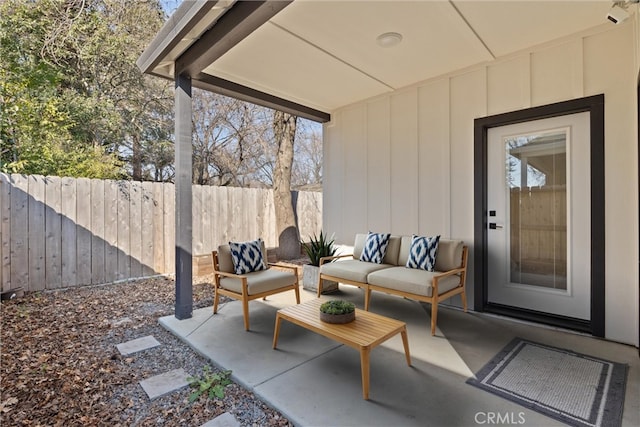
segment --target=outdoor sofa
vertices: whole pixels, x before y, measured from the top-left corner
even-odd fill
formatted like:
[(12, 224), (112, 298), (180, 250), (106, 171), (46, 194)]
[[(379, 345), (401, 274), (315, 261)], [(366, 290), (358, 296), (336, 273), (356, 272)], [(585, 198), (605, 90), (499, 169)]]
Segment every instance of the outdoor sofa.
[(407, 267), (409, 260), (414, 261), (417, 257), (411, 255), (412, 243), (420, 236), (390, 235), (382, 259), (374, 260), (380, 262), (371, 262), (363, 260), (363, 252), (366, 252), (365, 246), (371, 243), (370, 235), (375, 233), (356, 234), (353, 253), (321, 258), (317, 292), (318, 298), (321, 294), (324, 280), (331, 280), (340, 283), (354, 285), (363, 289), (365, 294), (364, 309), (368, 311), (372, 291), (383, 292), (431, 304), (431, 334), (435, 335), (438, 303), (457, 294), (461, 295), (464, 311), (467, 311), (465, 287), (468, 252), (468, 248), (459, 240), (437, 238), (437, 247), (431, 255), (435, 255), (435, 260), (432, 259), (431, 271), (418, 267)]

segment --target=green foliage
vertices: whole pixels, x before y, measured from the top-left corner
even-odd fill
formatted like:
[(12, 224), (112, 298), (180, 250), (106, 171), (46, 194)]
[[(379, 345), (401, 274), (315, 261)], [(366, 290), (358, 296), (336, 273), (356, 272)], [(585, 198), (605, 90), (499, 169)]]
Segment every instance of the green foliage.
[(324, 303), (320, 306), (321, 313), (338, 315), (351, 313), (355, 311), (355, 305), (350, 302), (342, 300), (331, 300)]
[(319, 236), (314, 235), (310, 236), (310, 242), (301, 242), (301, 243), (306, 253), (310, 260), (310, 265), (319, 266), (320, 262), (320, 258), (335, 255), (337, 249), (334, 245), (334, 238), (328, 238), (321, 230)]
[[(137, 59), (164, 23), (165, 17), (160, 0), (0, 0), (0, 153), (0, 172), (118, 179), (128, 177), (138, 180), (170, 181), (174, 178), (173, 153), (173, 88), (171, 82), (141, 73), (136, 64)], [(277, 114), (264, 108), (193, 88), (193, 181), (199, 184), (245, 186), (275, 186), (287, 194), (292, 186), (320, 182), (322, 143), (320, 127), (311, 139), (301, 130), (300, 147), (292, 151), (297, 160), (292, 167), (290, 159), (296, 120), (290, 117), (281, 122), (295, 125), (281, 128), (291, 143), (282, 151), (271, 120)]]
[[(145, 133), (148, 128), (169, 126), (171, 103), (165, 92), (170, 85), (157, 79), (145, 78), (137, 68), (135, 62), (142, 50), (163, 23), (163, 17), (158, 2), (131, 2), (123, 0), (7, 0), (0, 3), (0, 94), (0, 169), (4, 172), (98, 178), (122, 178), (126, 176), (121, 156), (125, 161), (136, 140), (138, 153), (142, 153), (156, 134)], [(143, 162), (143, 155), (138, 155), (139, 162)]]
[(200, 396), (205, 395), (210, 399), (217, 398), (221, 399), (224, 398), (224, 388), (231, 383), (230, 376), (232, 371), (212, 372), (209, 366), (205, 365), (203, 369), (203, 375), (196, 377), (188, 377), (187, 380), (192, 388), (197, 388), (189, 397), (189, 402), (191, 403), (198, 399)]

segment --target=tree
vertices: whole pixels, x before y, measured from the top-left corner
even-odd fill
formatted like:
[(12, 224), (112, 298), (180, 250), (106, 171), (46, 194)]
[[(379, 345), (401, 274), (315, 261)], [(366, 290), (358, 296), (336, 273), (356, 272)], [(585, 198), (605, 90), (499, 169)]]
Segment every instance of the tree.
[[(155, 35), (166, 18), (158, 0), (139, 1), (117, 0), (7, 0), (0, 3), (0, 101), (0, 170), (7, 172), (102, 178), (132, 178), (138, 180), (171, 181), (175, 173), (173, 162), (173, 90), (171, 82), (142, 74), (135, 63), (140, 54)], [(272, 187), (275, 182), (274, 171), (277, 166), (278, 148), (273, 126), (273, 110), (195, 89), (194, 94), (193, 182), (197, 184)], [(293, 187), (317, 184), (321, 181), (321, 139), (318, 127), (301, 120), (298, 125), (293, 165), (289, 168)], [(175, 7), (179, 1), (166, 1), (162, 4)]]
[(292, 173), (292, 188), (321, 189), (322, 181), (323, 144), (322, 137), (322, 128), (320, 124), (302, 119), (298, 121), (298, 130), (295, 143), (294, 159)]
[(275, 140), (278, 148), (275, 167), (273, 171), (273, 187), (276, 222), (279, 244), (279, 258), (284, 259), (290, 259), (300, 257), (300, 240), (293, 208), (291, 192), (291, 173), (292, 169), (297, 120), (297, 116), (275, 110), (273, 117), (273, 128)]
[[(4, 58), (0, 68), (2, 80), (2, 114), (0, 118), (0, 139), (2, 169), (30, 173), (99, 177), (123, 177), (126, 170), (137, 179), (142, 179), (146, 152), (152, 152), (149, 138), (170, 136), (171, 98), (170, 84), (141, 74), (135, 64), (136, 59), (163, 23), (163, 13), (157, 1), (131, 2), (124, 0), (37, 0), (29, 2), (9, 0), (0, 4), (0, 55)], [(121, 160), (128, 161), (131, 168), (124, 168)]]
[(260, 168), (266, 156), (265, 147), (269, 144), (266, 140), (269, 127), (265, 121), (267, 110), (252, 104), (209, 92), (194, 90), (193, 103), (193, 183), (208, 185), (253, 186), (260, 182), (257, 178), (261, 173)]
[(2, 106), (0, 113), (0, 169), (5, 172), (31, 173), (97, 177), (119, 177), (120, 167), (117, 158), (93, 147), (78, 143), (74, 136), (75, 121), (72, 109), (60, 92), (60, 88), (63, 84), (64, 74), (57, 66), (44, 58), (41, 52), (54, 20), (46, 10), (53, 2), (30, 3), (10, 1), (0, 4), (0, 55), (3, 59), (0, 68), (0, 99)]

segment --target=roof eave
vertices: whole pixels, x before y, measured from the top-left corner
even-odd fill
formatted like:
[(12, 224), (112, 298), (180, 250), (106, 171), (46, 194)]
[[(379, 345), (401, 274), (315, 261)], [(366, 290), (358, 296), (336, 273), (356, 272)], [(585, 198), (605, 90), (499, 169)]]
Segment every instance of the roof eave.
[(136, 64), (143, 73), (151, 73), (182, 40), (219, 1), (215, 1), (198, 0), (196, 1), (183, 1), (163, 26), (155, 37), (137, 60)]
[[(206, 1), (184, 1), (169, 19), (137, 61), (137, 65), (143, 73), (167, 79), (174, 79), (176, 73), (190, 77), (193, 86), (252, 103), (279, 110), (322, 123), (330, 122), (330, 114), (271, 94), (204, 73), (204, 68), (213, 62), (292, 2), (294, 0), (269, 0), (236, 2), (228, 0)], [(202, 21), (207, 19), (207, 14), (219, 3), (224, 4), (227, 10), (216, 19), (202, 26)], [(194, 29), (201, 34), (187, 45), (184, 40)], [(167, 68), (159, 65), (170, 60), (175, 66)], [(181, 49), (180, 53), (174, 52), (177, 47)]]
[(269, 108), (278, 110), (321, 123), (325, 123), (331, 120), (330, 114), (316, 109), (245, 86), (217, 77), (202, 73), (193, 80), (193, 86), (209, 91), (259, 105)]

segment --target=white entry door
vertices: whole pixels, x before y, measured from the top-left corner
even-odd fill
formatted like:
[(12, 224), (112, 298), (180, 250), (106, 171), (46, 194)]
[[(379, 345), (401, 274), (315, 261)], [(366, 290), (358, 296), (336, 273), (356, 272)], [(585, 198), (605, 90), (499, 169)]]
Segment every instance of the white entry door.
[(590, 320), (591, 267), (590, 262), (591, 235), (590, 174), (590, 113), (586, 112), (488, 129), (487, 149), (488, 255), (488, 302), (548, 314), (586, 320)]

